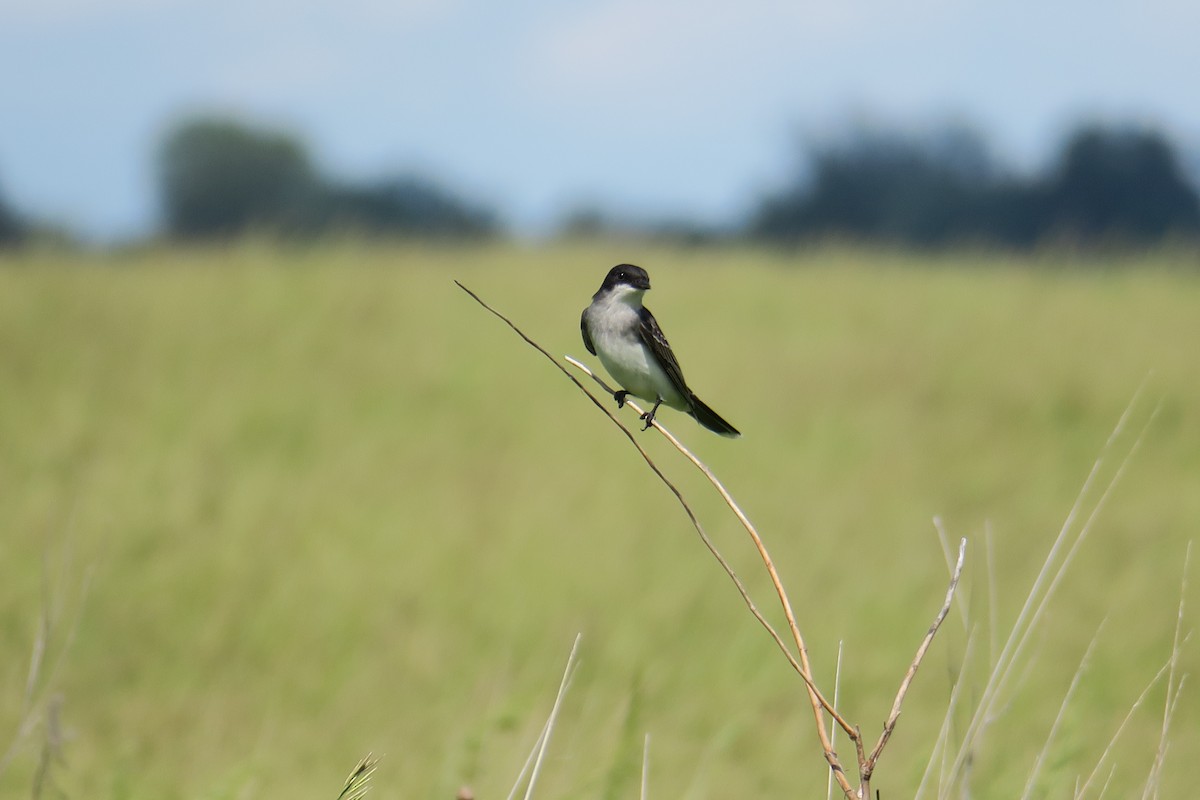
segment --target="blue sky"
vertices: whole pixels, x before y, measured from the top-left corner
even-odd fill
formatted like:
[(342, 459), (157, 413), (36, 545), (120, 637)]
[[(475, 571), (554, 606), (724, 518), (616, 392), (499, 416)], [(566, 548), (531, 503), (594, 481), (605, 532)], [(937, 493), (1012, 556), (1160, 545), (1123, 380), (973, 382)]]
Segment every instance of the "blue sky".
[(155, 223), (153, 149), (171, 120), (196, 111), (230, 112), (302, 135), (325, 171), (357, 178), (408, 170), (426, 173), (496, 206), (523, 233), (543, 231), (580, 204), (597, 203), (631, 215), (681, 213), (716, 222), (746, 212), (763, 190), (783, 184), (796, 164), (796, 136), (826, 134), (859, 117), (906, 126), (937, 120), (964, 120), (983, 131), (1001, 156), (1031, 167), (1046, 158), (1073, 123), (1094, 118), (1160, 124), (1182, 144), (1200, 144), (1200, 4), (1192, 0), (1011, 0), (987, 3), (940, 0), (809, 2), (674, 0), (507, 1), (453, 0), (0, 0), (0, 192), (14, 206), (107, 239), (147, 232)]

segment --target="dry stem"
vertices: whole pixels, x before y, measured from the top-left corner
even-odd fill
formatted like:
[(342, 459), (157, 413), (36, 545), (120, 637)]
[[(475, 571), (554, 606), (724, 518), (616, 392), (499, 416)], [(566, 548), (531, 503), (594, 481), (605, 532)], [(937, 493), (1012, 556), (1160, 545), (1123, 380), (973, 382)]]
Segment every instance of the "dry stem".
[[(548, 359), (576, 385), (625, 435), (654, 473), (676, 497), (706, 546), (733, 582), (747, 607), (767, 632), (805, 683), (823, 753), (833, 776), (848, 799), (869, 797), (869, 782), (878, 760), (897, 722), (903, 700), (933, 638), (948, 612), (962, 570), (966, 543), (965, 538), (960, 544), (958, 560), (944, 604), (923, 639), (904, 677), (879, 741), (869, 756), (865, 753), (861, 729), (846, 720), (824, 696), (814, 682), (807, 650), (789, 598), (765, 545), (754, 526), (717, 477), (687, 448), (655, 419), (651, 424), (705, 475), (741, 523), (754, 543), (778, 597), (798, 652), (798, 660), (758, 609), (740, 579), (709, 538), (682, 494), (653, 461), (628, 429), (552, 355), (521, 331), (513, 322), (490, 306), (459, 282), (454, 282), (488, 311), (503, 321), (527, 343)], [(823, 715), (827, 711), (853, 741), (856, 749), (861, 785), (857, 792), (850, 784), (824, 724)], [(611, 395), (615, 392), (581, 362), (567, 356), (567, 361), (585, 372)], [(641, 415), (642, 409), (627, 399), (626, 404)]]
[[(782, 638), (757, 607), (740, 578), (713, 543), (679, 489), (669, 480), (637, 440), (632, 432), (547, 351), (527, 336), (508, 318), (491, 307), (474, 293), (456, 280), (457, 285), (484, 308), (504, 322), (525, 341), (549, 360), (562, 372), (623, 432), (627, 439), (637, 450), (647, 465), (678, 500), (704, 544), (732, 581), (750, 612), (764, 628), (796, 671), (815, 690), (808, 675), (802, 665), (788, 649)], [(840, 715), (834, 717), (849, 731), (853, 731)], [(575, 359), (568, 359), (571, 363), (581, 366)], [(632, 401), (626, 401), (627, 405), (636, 408)], [(655, 423), (659, 430), (665, 432), (662, 427)], [(594, 379), (603, 384), (596, 376), (592, 375)], [(605, 386), (610, 395), (613, 391)], [(582, 368), (591, 375), (590, 370)]]
[(967, 539), (961, 538), (957, 558), (948, 589), (942, 606), (918, 647), (914, 658), (901, 682), (890, 713), (879, 739), (868, 758), (860, 767), (864, 788), (868, 787), (870, 779), (880, 756), (892, 734), (898, 721), (904, 699), (936, 633), (948, 614), (964, 567)]
[[(848, 722), (824, 696), (814, 682), (806, 645), (797, 622), (788, 596), (764, 542), (754, 526), (715, 474), (670, 432), (656, 418), (649, 425), (656, 429), (682, 454), (705, 475), (738, 519), (753, 541), (778, 597), (799, 655), (799, 663), (771, 628), (780, 647), (805, 683), (824, 756), (844, 793), (851, 798), (859, 796), (851, 786), (825, 727), (822, 712), (827, 711), (854, 742), (861, 766), (864, 761), (861, 733), (857, 727)], [(568, 355), (566, 360), (587, 374), (610, 395), (616, 393), (604, 381), (585, 365)], [(635, 401), (626, 398), (625, 404), (641, 416), (643, 412)]]

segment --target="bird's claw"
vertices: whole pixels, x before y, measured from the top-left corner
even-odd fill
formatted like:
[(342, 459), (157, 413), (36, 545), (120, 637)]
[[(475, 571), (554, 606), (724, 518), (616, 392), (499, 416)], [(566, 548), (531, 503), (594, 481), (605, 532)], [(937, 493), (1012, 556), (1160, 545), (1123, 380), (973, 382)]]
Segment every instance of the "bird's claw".
[[(639, 418), (645, 422), (643, 431), (647, 430), (654, 422), (656, 413), (663, 400), (658, 400), (650, 411), (640, 414)], [(623, 408), (627, 398), (631, 393), (627, 390), (615, 391), (613, 395), (617, 402), (618, 408)]]

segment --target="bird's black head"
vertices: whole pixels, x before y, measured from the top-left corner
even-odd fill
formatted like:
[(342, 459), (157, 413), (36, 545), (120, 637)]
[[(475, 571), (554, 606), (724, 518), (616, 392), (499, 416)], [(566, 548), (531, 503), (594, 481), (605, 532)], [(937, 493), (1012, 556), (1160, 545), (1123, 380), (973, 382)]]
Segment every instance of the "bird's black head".
[(630, 264), (620, 264), (610, 269), (605, 278), (601, 290), (610, 289), (619, 286), (628, 286), (642, 291), (651, 289), (648, 273), (640, 267)]

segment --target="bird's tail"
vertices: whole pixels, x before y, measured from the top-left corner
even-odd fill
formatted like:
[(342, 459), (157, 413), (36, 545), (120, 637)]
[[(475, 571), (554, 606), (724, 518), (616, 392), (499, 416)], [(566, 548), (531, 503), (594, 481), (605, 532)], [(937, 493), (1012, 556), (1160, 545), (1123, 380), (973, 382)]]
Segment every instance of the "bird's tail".
[(690, 398), (690, 409), (688, 413), (692, 416), (704, 427), (720, 435), (732, 438), (740, 437), (740, 432), (693, 394)]

